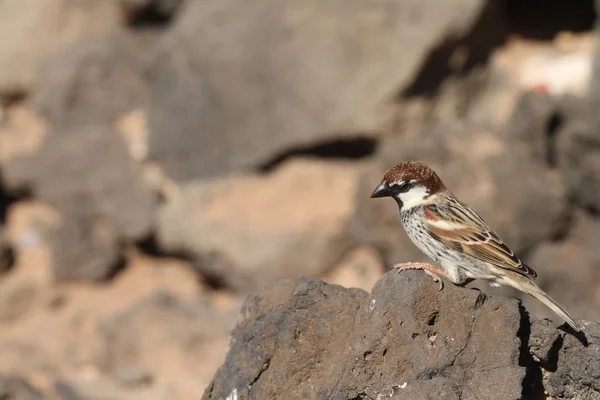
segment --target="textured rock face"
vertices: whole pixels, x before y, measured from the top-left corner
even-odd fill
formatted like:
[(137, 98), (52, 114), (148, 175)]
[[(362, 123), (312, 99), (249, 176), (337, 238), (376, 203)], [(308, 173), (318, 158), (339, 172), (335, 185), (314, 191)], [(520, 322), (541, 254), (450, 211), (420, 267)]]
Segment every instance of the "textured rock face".
[(192, 1), (186, 4), (174, 26), (159, 47), (151, 74), (150, 147), (152, 154), (175, 180), (182, 181), (219, 174), (269, 161), (273, 156), (298, 146), (378, 131), (382, 105), (392, 100), (394, 92), (408, 86), (425, 56), (446, 37), (460, 37), (470, 29), (485, 5), (479, 0), (456, 0), (443, 2), (388, 0), (368, 4), (361, 1), (329, 0), (325, 1), (263, 0), (248, 2), (224, 0), (217, 2)]
[(355, 289), (346, 289), (307, 278), (279, 283), (251, 297), (246, 301), (233, 334), (232, 345), (226, 361), (205, 393), (204, 399), (223, 399), (235, 391), (240, 399), (293, 398), (299, 396), (316, 399), (385, 398), (392, 397), (418, 399), (434, 398), (449, 399), (520, 399), (525, 369), (519, 365), (520, 340), (517, 335), (521, 318), (516, 300), (488, 298), (474, 290), (463, 289), (448, 285), (442, 292), (430, 278), (419, 272), (398, 273), (390, 272), (378, 281), (371, 294)]

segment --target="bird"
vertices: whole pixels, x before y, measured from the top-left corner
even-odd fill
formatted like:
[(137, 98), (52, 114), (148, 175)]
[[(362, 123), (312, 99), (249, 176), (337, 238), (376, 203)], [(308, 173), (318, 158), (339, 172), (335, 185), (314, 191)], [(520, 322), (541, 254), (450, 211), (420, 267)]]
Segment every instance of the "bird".
[(577, 332), (581, 329), (568, 312), (543, 291), (534, 281), (537, 277), (536, 271), (521, 261), (475, 211), (448, 190), (438, 175), (427, 165), (420, 161), (407, 161), (396, 165), (387, 171), (379, 184), (371, 194), (371, 198), (392, 197), (399, 207), (402, 224), (408, 236), (417, 248), (441, 267), (436, 267), (428, 263), (402, 263), (392, 266), (400, 272), (412, 269), (422, 270), (430, 276), (443, 288), (442, 276), (457, 286), (463, 286), (476, 279), (486, 280), (492, 287), (507, 286), (512, 287), (535, 297), (561, 317)]

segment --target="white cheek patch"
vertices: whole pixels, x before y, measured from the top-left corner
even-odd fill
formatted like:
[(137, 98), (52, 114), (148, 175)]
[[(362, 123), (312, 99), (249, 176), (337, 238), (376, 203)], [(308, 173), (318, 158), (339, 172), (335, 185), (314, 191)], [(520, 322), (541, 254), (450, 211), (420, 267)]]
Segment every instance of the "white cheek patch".
[(403, 208), (410, 208), (419, 205), (423, 203), (423, 199), (429, 195), (429, 191), (423, 186), (415, 186), (408, 191), (404, 193), (398, 193), (397, 198), (401, 200), (403, 204)]

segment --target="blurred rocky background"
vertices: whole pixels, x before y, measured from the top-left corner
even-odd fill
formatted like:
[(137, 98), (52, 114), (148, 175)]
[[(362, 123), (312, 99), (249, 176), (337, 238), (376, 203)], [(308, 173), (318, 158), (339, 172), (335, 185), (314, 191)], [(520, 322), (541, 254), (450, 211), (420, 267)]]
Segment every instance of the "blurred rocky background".
[[(469, 204), (540, 274), (540, 285), (577, 318), (600, 321), (600, 28), (597, 18), (600, 2), (547, 0), (252, 0), (0, 0), (0, 398), (80, 400), (129, 399), (199, 399), (224, 360), (243, 300), (249, 294), (283, 279), (305, 276), (369, 291), (390, 264), (424, 259), (406, 238), (394, 202), (369, 200), (369, 195), (387, 168), (403, 160), (420, 159), (433, 166), (452, 191)], [(534, 319), (558, 318), (526, 296), (522, 303)], [(521, 298), (519, 293), (476, 282), (470, 285), (492, 294)], [(515, 331), (514, 305), (503, 328)], [(502, 359), (515, 365), (514, 353)]]

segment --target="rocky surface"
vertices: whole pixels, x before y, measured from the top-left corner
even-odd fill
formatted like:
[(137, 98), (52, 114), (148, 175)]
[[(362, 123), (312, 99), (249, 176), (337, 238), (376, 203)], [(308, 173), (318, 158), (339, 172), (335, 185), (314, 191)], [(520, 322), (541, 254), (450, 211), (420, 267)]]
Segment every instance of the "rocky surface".
[(242, 308), (226, 360), (205, 392), (203, 399), (287, 397), (361, 399), (392, 398), (429, 399), (518, 399), (546, 392), (555, 398), (599, 398), (597, 371), (599, 324), (583, 321), (583, 335), (558, 330), (547, 320), (530, 322), (516, 300), (488, 296), (478, 291), (449, 285), (439, 292), (437, 284), (423, 273), (413, 271), (403, 273), (389, 272), (378, 281), (370, 294), (360, 290), (348, 289), (307, 278), (275, 284), (248, 298)]
[[(420, 158), (434, 166), (452, 191), (476, 209), (515, 251), (540, 274), (539, 284), (578, 319), (600, 321), (596, 244), (600, 203), (598, 152), (600, 81), (600, 38), (592, 2), (569, 4), (553, 0), (544, 8), (531, 2), (464, 0), (439, 1), (273, 0), (46, 0), (39, 7), (31, 0), (0, 1), (0, 48), (0, 398), (131, 400), (199, 399), (225, 358), (231, 329), (247, 292), (272, 293), (247, 315), (279, 316), (281, 335), (269, 330), (263, 338), (242, 336), (258, 322), (242, 318), (236, 334), (265, 350), (241, 379), (250, 379), (253, 392), (265, 394), (278, 378), (289, 393), (300, 384), (309, 398), (335, 393), (352, 398), (418, 398), (430, 390), (432, 398), (515, 396), (520, 386), (524, 398), (595, 398), (594, 365), (596, 324), (586, 323), (587, 348), (540, 317), (557, 318), (534, 299), (512, 290), (471, 282), (491, 297), (476, 309), (477, 292), (448, 288), (448, 293), (433, 293), (421, 278), (387, 276), (375, 286), (375, 311), (366, 314), (363, 301), (389, 265), (423, 259), (401, 228), (395, 203), (368, 197), (386, 169), (402, 160)], [(283, 363), (274, 342), (298, 353), (298, 364)], [(350, 291), (309, 279), (272, 287), (278, 280), (308, 276), (357, 290)], [(495, 301), (506, 324), (486, 320)], [(510, 301), (496, 295), (520, 298), (533, 323)], [(256, 354), (233, 341), (233, 358)], [(432, 296), (407, 305), (414, 287)], [(432, 309), (440, 312), (430, 327), (424, 319)], [(269, 354), (282, 372), (261, 364)], [(228, 385), (215, 381), (213, 393), (225, 393)], [(389, 284), (403, 288), (410, 278), (406, 293), (388, 291)], [(484, 324), (510, 334), (497, 338)], [(242, 384), (229, 398), (247, 396)], [(290, 328), (303, 328), (297, 341)], [(487, 348), (500, 355), (492, 361)]]
[(159, 46), (151, 73), (150, 152), (175, 180), (182, 182), (264, 164), (279, 154), (295, 148), (346, 137), (372, 135), (380, 129), (379, 119), (385, 110), (384, 104), (393, 100), (394, 91), (407, 87), (427, 53), (446, 38), (466, 35), (475, 23), (486, 3), (478, 0), (453, 0), (431, 7), (434, 3), (391, 0), (372, 4), (334, 0), (305, 2), (264, 0), (240, 3), (234, 0), (225, 0), (214, 4), (200, 1), (188, 2)]
[(436, 283), (420, 272), (410, 272), (401, 275), (391, 271), (378, 281), (370, 295), (363, 291), (325, 284), (312, 278), (283, 282), (247, 299), (233, 334), (232, 345), (224, 365), (217, 373), (213, 382), (205, 392), (204, 399), (224, 399), (235, 391), (239, 399), (256, 398), (296, 397), (301, 393), (304, 398), (384, 398), (497, 399), (520, 399), (525, 369), (519, 363), (520, 341), (518, 335), (521, 317), (516, 300), (488, 298), (477, 291), (450, 287), (440, 292)]
[(147, 83), (144, 75), (149, 59), (147, 54), (144, 50), (152, 44), (152, 36), (137, 35), (120, 32), (110, 35), (81, 40), (47, 57), (42, 64), (34, 89), (33, 108), (48, 121), (58, 127), (72, 121), (113, 121), (121, 114), (144, 107), (147, 102)]

